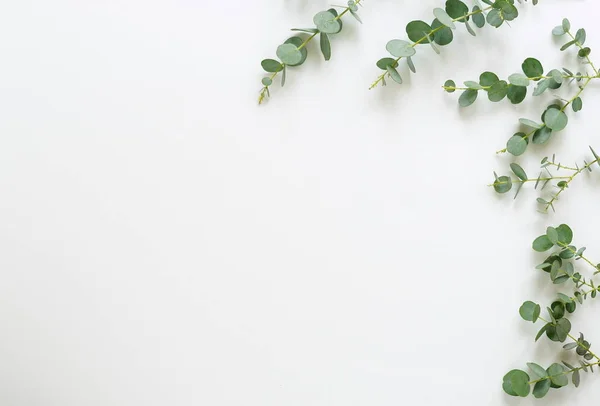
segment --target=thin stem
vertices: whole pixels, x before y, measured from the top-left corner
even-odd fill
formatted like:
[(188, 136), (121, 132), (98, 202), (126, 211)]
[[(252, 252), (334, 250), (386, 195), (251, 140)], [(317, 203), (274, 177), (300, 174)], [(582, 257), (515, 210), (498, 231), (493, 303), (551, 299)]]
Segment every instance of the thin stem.
[[(551, 200), (546, 203), (545, 211), (548, 211), (549, 208), (553, 206), (553, 204), (559, 197), (564, 190), (568, 188), (570, 184), (575, 178), (579, 174), (586, 170), (599, 161), (599, 158), (587, 164), (575, 172), (570, 176), (566, 177), (567, 179), (565, 184), (559, 190), (551, 199)], [(595, 265), (594, 266), (591, 262), (589, 263), (597, 269)], [(560, 177), (563, 178), (565, 177)]]
[[(589, 259), (582, 255), (577, 255), (591, 266), (597, 271), (598, 267), (591, 261)], [(575, 255), (577, 252), (571, 246), (559, 242), (558, 244), (562, 247), (566, 249)], [(583, 283), (591, 287), (593, 286), (587, 283)]]
[[(430, 38), (433, 40), (433, 35), (440, 30), (447, 26), (441, 25), (436, 28), (431, 30), (428, 34), (424, 36), (417, 41), (410, 45), (414, 48), (417, 45)], [(492, 9), (494, 7), (491, 6), (468, 13), (463, 16), (456, 18), (451, 21), (456, 22), (467, 19), (469, 17), (474, 15), (479, 14)], [(387, 71), (383, 72), (370, 87), (370, 90), (376, 87), (379, 83), (383, 81), (388, 73)], [(397, 57), (393, 65), (397, 64), (403, 57)]]
[[(600, 76), (580, 75), (574, 75), (565, 74), (560, 76), (564, 79), (588, 79), (588, 81), (595, 79), (600, 79)], [(443, 89), (447, 91), (452, 90), (488, 90), (493, 86), (481, 86), (477, 89), (474, 88), (464, 87), (442, 86)], [(536, 77), (528, 78), (532, 81), (536, 81), (544, 79), (550, 79), (554, 76), (538, 76)]]
[[(535, 182), (548, 181), (558, 179), (568, 179), (571, 177), (565, 176), (561, 176), (557, 177), (541, 178), (529, 179), (529, 178), (524, 180), (520, 179), (512, 180), (510, 182), (512, 184), (519, 183)], [(487, 185), (490, 186), (494, 186), (508, 184), (509, 182), (509, 181), (496, 181), (492, 184)]]
[[(321, 31), (317, 30), (315, 32), (303, 41), (303, 43), (298, 46), (297, 49), (300, 50), (306, 47), (308, 43), (312, 41)], [(264, 86), (261, 90), (259, 96), (258, 103), (261, 105), (265, 98), (269, 96), (269, 86)], [(276, 72), (272, 73), (269, 77), (272, 83), (274, 79), (280, 71), (281, 73), (285, 69), (287, 65), (282, 63), (282, 69)], [(350, 11), (351, 6), (349, 5), (334, 19), (337, 20), (341, 19), (346, 13)], [(364, 0), (355, 0), (353, 5), (358, 5)]]
[[(576, 41), (576, 39), (568, 29), (566, 32), (568, 34), (578, 47), (581, 51), (584, 48), (582, 44), (578, 41)], [(587, 55), (586, 58), (587, 61), (594, 71), (596, 75), (596, 76), (600, 75), (599, 71), (596, 69), (593, 63), (589, 57), (589, 55)]]
[[(600, 365), (600, 360), (592, 364), (587, 363), (585, 367), (583, 366), (573, 368), (563, 372), (563, 373), (557, 375), (553, 375), (553, 376), (557, 376), (566, 375), (570, 373), (573, 373), (577, 371), (582, 370), (587, 367), (596, 366)], [(550, 379), (550, 375), (546, 377), (542, 378), (528, 382), (531, 386), (531, 384), (535, 384), (539, 382), (544, 381), (547, 379)]]

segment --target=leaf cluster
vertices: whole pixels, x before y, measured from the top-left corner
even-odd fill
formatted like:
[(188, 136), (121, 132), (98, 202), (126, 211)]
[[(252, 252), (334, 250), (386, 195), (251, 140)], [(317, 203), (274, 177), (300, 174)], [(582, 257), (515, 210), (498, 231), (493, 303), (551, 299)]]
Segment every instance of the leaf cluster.
[(261, 61), (261, 65), (264, 71), (271, 74), (262, 78), (262, 83), (263, 87), (260, 92), (259, 101), (259, 105), (263, 102), (265, 98), (270, 96), (270, 87), (273, 83), (274, 77), (281, 73), (281, 87), (285, 85), (287, 70), (290, 67), (296, 67), (302, 65), (306, 60), (308, 55), (307, 44), (319, 35), (320, 49), (323, 56), (326, 61), (330, 60), (332, 54), (330, 36), (340, 33), (344, 27), (342, 17), (348, 13), (354, 17), (358, 22), (362, 23), (361, 19), (358, 14), (358, 7), (363, 0), (349, 0), (346, 6), (336, 6), (343, 9), (340, 13), (334, 8), (318, 12), (313, 18), (314, 28), (295, 28), (291, 30), (309, 35), (306, 37), (296, 35), (289, 38), (282, 44), (278, 46), (276, 53), (277, 59), (265, 59)]

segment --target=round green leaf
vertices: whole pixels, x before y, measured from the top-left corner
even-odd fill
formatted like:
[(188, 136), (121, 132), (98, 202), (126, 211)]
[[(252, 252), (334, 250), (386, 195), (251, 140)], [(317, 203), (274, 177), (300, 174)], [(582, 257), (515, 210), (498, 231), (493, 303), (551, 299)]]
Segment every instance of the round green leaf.
[(403, 40), (395, 39), (387, 42), (386, 48), (388, 52), (395, 57), (409, 57), (415, 54), (416, 52), (413, 46), (408, 42)]
[(493, 185), (496, 192), (501, 194), (506, 193), (511, 190), (512, 186), (512, 180), (510, 177), (506, 176), (501, 176), (495, 181)]
[(491, 86), (499, 82), (499, 78), (498, 77), (495, 73), (491, 72), (484, 72), (480, 75), (479, 82), (481, 86)]
[(554, 244), (557, 244), (559, 240), (559, 235), (557, 230), (553, 227), (547, 227), (546, 234), (546, 235), (550, 241)]
[(527, 87), (521, 86), (509, 85), (508, 89), (507, 94), (508, 99), (510, 100), (512, 104), (518, 104), (522, 102), (525, 98), (527, 93)]
[(314, 16), (313, 21), (318, 30), (325, 33), (329, 34), (333, 34), (338, 33), (341, 29), (341, 23), (332, 12), (328, 11), (321, 11)]
[(545, 369), (539, 365), (535, 363), (527, 363), (527, 365), (531, 370), (534, 374), (538, 376), (538, 378), (543, 378), (547, 377), (547, 373)]
[(383, 58), (376, 62), (377, 67), (383, 70), (387, 70), (387, 66), (397, 67), (398, 65), (398, 63), (392, 58)]
[[(453, 19), (457, 19), (462, 17), (469, 13), (469, 9), (467, 5), (459, 0), (447, 0), (445, 6), (447, 14)], [(464, 22), (464, 20), (460, 20), (460, 22)]]
[(566, 33), (563, 28), (562, 26), (557, 26), (553, 28), (552, 33), (555, 36), (561, 36), (565, 34)]
[(465, 107), (469, 106), (474, 103), (477, 98), (478, 94), (478, 91), (473, 89), (468, 89), (463, 92), (459, 98), (459, 104), (461, 107)]
[(506, 374), (503, 378), (503, 388), (506, 393), (512, 396), (526, 397), (530, 391), (529, 376), (526, 372), (519, 370), (512, 370)]
[(561, 25), (564, 32), (566, 32), (570, 30), (571, 26), (570, 21), (566, 18), (564, 18)]
[(434, 19), (431, 26), (432, 30), (438, 29), (433, 36), (434, 42), (441, 46), (447, 45), (451, 43), (453, 39), (453, 33), (451, 29), (443, 25), (438, 19)]
[(489, 24), (497, 28), (501, 26), (503, 24), (504, 20), (500, 11), (496, 9), (492, 9), (487, 15), (486, 19), (488, 23)]
[(493, 84), (488, 90), (488, 99), (492, 102), (498, 102), (504, 99), (508, 95), (509, 86), (506, 81), (502, 80)]
[(262, 80), (262, 84), (266, 87), (270, 86), (272, 83), (272, 79), (268, 77), (264, 77)]
[(444, 9), (438, 8), (433, 9), (433, 13), (437, 20), (443, 25), (452, 29), (455, 29), (455, 25), (452, 19), (447, 13)]
[(530, 301), (525, 301), (519, 309), (519, 313), (522, 318), (527, 321), (534, 322), (535, 324), (540, 314), (541, 310), (540, 305)]
[(565, 369), (563, 365), (557, 363), (554, 363), (547, 369), (547, 373), (550, 378), (551, 382), (559, 387), (562, 387), (568, 385), (568, 379), (565, 373)]
[(573, 232), (571, 228), (567, 225), (565, 224), (560, 224), (556, 229), (556, 230), (558, 234), (558, 241), (565, 245), (570, 245), (573, 239)]
[(416, 20), (408, 23), (406, 27), (406, 31), (408, 36), (411, 41), (415, 42), (424, 43), (428, 43), (430, 42), (427, 36), (432, 30), (431, 26), (424, 22), (425, 21)]
[(558, 341), (563, 342), (566, 340), (571, 329), (571, 324), (569, 320), (565, 318), (561, 318), (561, 319), (557, 321), (557, 323), (555, 327), (558, 340)]
[(527, 77), (532, 78), (542, 76), (544, 71), (542, 64), (538, 60), (534, 58), (527, 58), (522, 65), (522, 69)]
[(292, 65), (300, 63), (302, 59), (302, 54), (300, 50), (293, 44), (283, 44), (278, 47), (276, 53), (278, 57), (284, 64), (288, 65)]
[(561, 301), (556, 301), (552, 303), (550, 307), (552, 311), (554, 318), (558, 320), (559, 319), (563, 318), (565, 313), (565, 304)]
[(540, 252), (544, 252), (552, 248), (554, 245), (545, 234), (535, 239), (532, 245), (532, 247), (535, 251)]
[(567, 126), (568, 122), (568, 118), (566, 114), (562, 111), (553, 107), (552, 109), (547, 110), (544, 118), (544, 122), (551, 130), (556, 131), (561, 131)]
[(534, 144), (543, 144), (545, 143), (551, 138), (552, 134), (552, 130), (546, 126), (543, 127), (543, 128), (536, 130), (534, 134), (533, 133), (532, 142)]
[[(288, 39), (283, 43), (286, 44), (292, 44), (298, 48), (303, 44), (303, 39), (299, 37), (295, 36)], [(298, 63), (294, 64), (287, 64), (290, 66), (297, 66), (303, 64), (307, 58), (308, 53), (307, 49), (304, 47), (301, 49), (299, 49), (302, 55), (302, 58)]]
[(509, 83), (516, 86), (529, 86), (530, 82), (529, 78), (523, 74), (518, 73), (514, 73), (509, 76)]
[(279, 61), (271, 59), (265, 59), (261, 61), (261, 65), (262, 67), (266, 72), (273, 73), (281, 71), (283, 69), (283, 65)]
[(538, 398), (543, 398), (548, 392), (550, 388), (551, 384), (551, 383), (550, 379), (545, 379), (542, 381), (537, 382), (534, 386), (533, 392), (532, 392), (534, 397), (540, 399)]
[(526, 141), (522, 136), (518, 135), (514, 135), (508, 140), (507, 145), (507, 151), (511, 154), (515, 156), (519, 156), (523, 154), (526, 150), (528, 145)]
[(482, 28), (485, 24), (485, 18), (479, 6), (474, 6), (473, 9), (473, 13), (477, 13), (478, 14), (473, 14), (472, 17), (473, 21), (478, 28)]
[(451, 93), (455, 92), (456, 83), (452, 80), (448, 80), (444, 83), (444, 87), (449, 88), (451, 89), (444, 89), (449, 93)]

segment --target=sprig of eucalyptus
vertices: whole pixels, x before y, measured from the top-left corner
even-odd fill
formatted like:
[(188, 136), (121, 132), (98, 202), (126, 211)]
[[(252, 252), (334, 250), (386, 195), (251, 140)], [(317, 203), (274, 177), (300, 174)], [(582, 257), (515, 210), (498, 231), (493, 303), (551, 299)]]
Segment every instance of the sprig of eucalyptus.
[(334, 8), (319, 12), (314, 16), (313, 21), (315, 28), (295, 28), (291, 31), (302, 32), (309, 36), (293, 36), (289, 38), (277, 48), (276, 53), (278, 59), (266, 59), (262, 60), (261, 65), (264, 70), (271, 75), (262, 78), (262, 88), (259, 95), (258, 103), (261, 104), (266, 98), (270, 97), (270, 88), (276, 76), (281, 72), (281, 87), (285, 85), (287, 71), (288, 67), (294, 67), (302, 65), (305, 62), (308, 55), (307, 45), (318, 35), (320, 40), (320, 48), (324, 58), (327, 62), (331, 57), (331, 44), (329, 36), (337, 34), (341, 32), (343, 28), (342, 18), (348, 13), (352, 15), (358, 22), (362, 23), (361, 19), (358, 14), (358, 6), (362, 6), (363, 0), (349, 0), (346, 6), (334, 6), (342, 9), (340, 13)]
[(584, 255), (585, 247), (578, 248), (572, 244), (573, 238), (573, 231), (568, 225), (562, 224), (557, 227), (548, 227), (545, 234), (539, 236), (532, 242), (532, 248), (538, 252), (546, 252), (555, 247), (558, 249), (535, 268), (549, 273), (551, 281), (555, 284), (562, 284), (570, 280), (576, 286), (572, 295), (558, 293), (558, 298), (546, 308), (549, 320), (540, 317), (541, 305), (528, 300), (520, 307), (519, 314), (524, 320), (535, 323), (539, 320), (545, 323), (534, 338), (537, 342), (544, 334), (551, 341), (563, 343), (570, 338), (570, 342), (563, 345), (563, 349), (569, 351), (574, 350), (576, 355), (582, 358), (578, 360), (580, 366), (576, 367), (563, 360), (562, 364), (554, 363), (546, 369), (535, 363), (526, 363), (533, 375), (531, 377), (526, 371), (515, 369), (510, 371), (504, 376), (502, 387), (508, 395), (525, 397), (532, 393), (535, 398), (543, 398), (551, 388), (559, 389), (569, 384), (569, 374), (575, 387), (580, 385), (580, 371), (588, 372), (588, 368), (593, 373), (593, 367), (600, 365), (600, 358), (591, 349), (591, 344), (581, 332), (576, 339), (571, 333), (572, 325), (565, 315), (574, 313), (577, 308), (577, 303), (582, 304), (587, 297), (596, 298), (600, 288), (592, 279), (586, 280), (579, 272), (575, 272), (573, 261), (583, 260), (595, 269), (594, 275), (600, 272), (600, 264), (596, 265)]
[[(387, 43), (386, 48), (392, 57), (384, 57), (377, 61), (376, 65), (383, 71), (372, 84), (370, 90), (380, 85), (386, 86), (386, 76), (400, 84), (404, 82), (397, 69), (400, 59), (405, 59), (411, 72), (416, 73), (416, 68), (412, 58), (417, 53), (417, 45), (429, 44), (436, 54), (440, 53), (438, 46), (445, 46), (451, 43), (454, 37), (453, 31), (457, 28), (456, 23), (464, 25), (466, 29), (471, 35), (476, 36), (476, 32), (469, 22), (471, 20), (476, 27), (481, 28), (487, 23), (497, 28), (503, 25), (504, 21), (511, 21), (518, 17), (519, 13), (514, 4), (514, 0), (480, 0), (488, 6), (483, 6), (479, 0), (475, 0), (475, 6), (471, 9), (463, 2), (459, 0), (446, 0), (445, 9), (435, 8), (433, 12), (435, 19), (429, 24), (420, 20), (414, 20), (407, 24), (406, 31), (409, 41), (394, 39)], [(539, 0), (533, 0), (533, 5), (537, 4)]]
[(507, 80), (501, 80), (494, 72), (483, 72), (480, 76), (478, 81), (464, 81), (464, 87), (457, 87), (453, 80), (446, 81), (442, 88), (450, 94), (458, 90), (462, 91), (458, 101), (461, 107), (468, 107), (477, 100), (479, 92), (487, 93), (488, 99), (492, 102), (499, 102), (506, 98), (513, 104), (519, 104), (525, 100), (531, 83), (537, 84), (531, 95), (536, 96), (542, 95), (545, 91), (557, 89), (564, 85), (572, 83), (577, 84), (577, 90), (570, 99), (558, 99), (547, 106), (541, 116), (541, 122), (525, 118), (519, 119), (520, 123), (524, 128), (510, 137), (505, 148), (497, 152), (502, 153), (508, 152), (516, 157), (524, 154), (530, 144), (545, 144), (551, 139), (553, 135), (565, 129), (568, 124), (567, 108), (571, 107), (574, 112), (579, 112), (583, 107), (582, 93), (593, 80), (600, 79), (600, 74), (590, 58), (591, 49), (584, 46), (586, 39), (586, 31), (582, 27), (573, 35), (571, 31), (571, 25), (568, 19), (563, 19), (562, 24), (552, 30), (553, 36), (567, 36), (572, 38), (560, 48), (562, 52), (575, 45), (578, 49), (577, 56), (583, 63), (591, 68), (592, 73), (574, 73), (566, 68), (554, 68), (544, 75), (544, 68), (540, 61), (532, 57), (526, 59), (521, 66), (523, 73), (512, 73)]
[[(561, 195), (570, 187), (572, 183), (578, 176), (584, 172), (592, 172), (595, 164), (600, 166), (600, 156), (596, 153), (592, 147), (589, 147), (593, 155), (594, 159), (588, 162), (584, 160), (582, 165), (567, 166), (557, 161), (554, 154), (552, 158), (544, 157), (541, 162), (541, 171), (537, 177), (533, 178), (528, 177), (526, 171), (517, 163), (511, 163), (510, 168), (515, 176), (507, 175), (499, 176), (494, 172), (494, 181), (491, 185), (497, 193), (502, 194), (509, 192), (516, 185), (515, 199), (517, 197), (522, 187), (527, 183), (534, 183), (534, 189), (544, 190), (548, 184), (554, 182), (554, 189), (547, 198), (538, 197), (537, 201), (542, 207), (541, 212), (546, 213), (551, 208), (555, 211), (554, 205)], [(551, 172), (551, 169), (555, 171), (555, 173)]]

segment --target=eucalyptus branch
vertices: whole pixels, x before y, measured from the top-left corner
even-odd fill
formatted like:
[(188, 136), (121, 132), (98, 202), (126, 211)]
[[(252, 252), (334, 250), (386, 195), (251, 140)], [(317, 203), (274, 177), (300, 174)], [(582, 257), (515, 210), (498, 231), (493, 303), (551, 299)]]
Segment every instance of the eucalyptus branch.
[[(502, 194), (509, 192), (515, 184), (517, 188), (515, 199), (524, 184), (536, 182), (534, 188), (536, 189), (541, 185), (540, 190), (544, 190), (551, 181), (557, 181), (554, 185), (555, 191), (546, 198), (538, 197), (537, 202), (543, 206), (542, 212), (547, 212), (551, 207), (554, 212), (555, 208), (554, 205), (559, 198), (570, 186), (575, 179), (582, 173), (586, 171), (592, 172), (595, 164), (600, 165), (600, 157), (590, 146), (594, 159), (589, 162), (584, 160), (582, 167), (576, 164), (574, 167), (566, 166), (556, 162), (556, 158), (554, 155), (551, 160), (548, 157), (542, 158), (541, 165), (542, 170), (537, 178), (529, 178), (524, 169), (518, 163), (511, 163), (510, 167), (516, 178), (514, 178), (509, 175), (499, 176), (494, 172), (495, 181), (488, 186), (492, 186), (497, 193)], [(551, 172), (549, 168), (556, 168), (556, 171), (565, 170), (571, 174), (559, 176)]]
[(583, 47), (586, 40), (586, 33), (584, 29), (579, 29), (574, 37), (570, 31), (571, 26), (568, 19), (563, 19), (562, 24), (552, 30), (553, 35), (558, 36), (569, 35), (572, 39), (561, 47), (562, 52), (575, 45), (579, 48), (578, 57), (592, 68), (593, 74), (579, 72), (575, 73), (566, 68), (554, 68), (544, 75), (544, 68), (540, 61), (531, 57), (526, 59), (521, 66), (523, 73), (512, 73), (507, 80), (501, 80), (494, 72), (485, 72), (480, 75), (479, 81), (464, 81), (464, 87), (457, 87), (453, 80), (447, 80), (442, 87), (447, 93), (452, 93), (458, 90), (462, 91), (458, 101), (461, 107), (471, 106), (477, 99), (480, 91), (487, 93), (488, 99), (493, 102), (498, 102), (507, 97), (512, 104), (518, 104), (524, 101), (527, 95), (529, 86), (533, 83), (538, 84), (532, 92), (532, 96), (541, 96), (545, 91), (558, 89), (565, 84), (576, 83), (579, 90), (568, 100), (563, 99), (552, 103), (546, 108), (541, 117), (541, 123), (525, 118), (519, 120), (521, 124), (527, 128), (526, 132), (518, 132), (509, 139), (505, 148), (496, 153), (503, 153), (508, 152), (515, 156), (523, 155), (530, 144), (546, 144), (554, 134), (564, 130), (568, 123), (567, 109), (569, 105), (575, 113), (583, 108), (582, 93), (593, 80), (600, 79), (600, 73), (595, 67), (589, 56), (591, 52), (590, 47)]
[[(400, 59), (405, 59), (410, 70), (416, 74), (416, 69), (412, 58), (416, 53), (416, 45), (429, 44), (436, 53), (440, 53), (438, 46), (446, 46), (453, 41), (456, 23), (464, 24), (467, 30), (471, 35), (476, 36), (476, 32), (468, 21), (472, 21), (476, 27), (481, 28), (487, 23), (497, 28), (501, 26), (505, 21), (511, 21), (518, 17), (518, 10), (514, 5), (514, 0), (481, 0), (489, 6), (485, 8), (479, 0), (475, 0), (476, 5), (470, 10), (466, 4), (459, 0), (447, 0), (444, 9), (436, 7), (433, 11), (435, 18), (431, 24), (418, 20), (411, 21), (406, 27), (406, 33), (410, 41), (394, 39), (387, 43), (386, 48), (392, 57), (384, 57), (375, 64), (383, 71), (371, 85), (370, 89), (376, 88), (379, 84), (386, 85), (386, 77), (390, 77), (396, 82), (400, 84), (404, 81), (397, 70)], [(537, 4), (538, 0), (533, 0), (533, 5)]]
[[(570, 373), (572, 382), (577, 388), (580, 383), (580, 371), (588, 372), (588, 368), (594, 373), (593, 367), (600, 365), (600, 357), (591, 350), (591, 343), (587, 341), (581, 332), (578, 339), (571, 334), (572, 326), (565, 314), (575, 312), (578, 303), (582, 304), (589, 294), (594, 299), (599, 290), (593, 280), (586, 281), (580, 274), (575, 272), (572, 260), (584, 259), (583, 252), (586, 247), (578, 248), (572, 245), (573, 237), (573, 231), (568, 225), (562, 224), (557, 227), (548, 227), (546, 233), (536, 238), (532, 244), (532, 248), (538, 252), (545, 252), (555, 247), (559, 249), (535, 268), (548, 272), (553, 283), (560, 284), (572, 279), (576, 289), (572, 297), (559, 292), (558, 299), (546, 308), (549, 320), (541, 317), (541, 306), (531, 301), (525, 301), (519, 309), (519, 313), (522, 319), (535, 323), (539, 320), (545, 323), (534, 338), (536, 342), (544, 335), (551, 341), (564, 343), (568, 339), (572, 341), (563, 345), (563, 349), (568, 351), (574, 350), (576, 355), (584, 359), (579, 359), (580, 367), (575, 367), (564, 360), (561, 364), (555, 363), (546, 369), (535, 363), (526, 363), (533, 376), (532, 378), (526, 371), (516, 369), (508, 372), (503, 379), (503, 389), (508, 395), (525, 397), (532, 393), (535, 398), (542, 398), (547, 394), (550, 388), (558, 389), (569, 384), (568, 376)], [(581, 291), (581, 286), (587, 286), (592, 289)], [(600, 265), (594, 266), (592, 262), (587, 260), (595, 269), (599, 269)], [(597, 362), (590, 363), (593, 358)]]
[(276, 54), (279, 59), (264, 59), (261, 63), (262, 68), (271, 75), (262, 78), (262, 86), (258, 101), (260, 105), (266, 98), (270, 96), (270, 88), (276, 76), (281, 72), (281, 87), (285, 85), (286, 76), (288, 67), (293, 67), (303, 65), (308, 55), (306, 47), (318, 34), (320, 39), (320, 48), (325, 60), (328, 61), (331, 57), (331, 45), (329, 37), (331, 35), (338, 34), (343, 28), (342, 17), (349, 12), (358, 22), (362, 23), (357, 11), (363, 0), (349, 0), (346, 6), (333, 6), (343, 8), (339, 14), (335, 8), (317, 13), (312, 20), (317, 28), (310, 28), (292, 29), (292, 31), (302, 32), (309, 35), (306, 37), (294, 36), (288, 39), (281, 45), (277, 49)]

